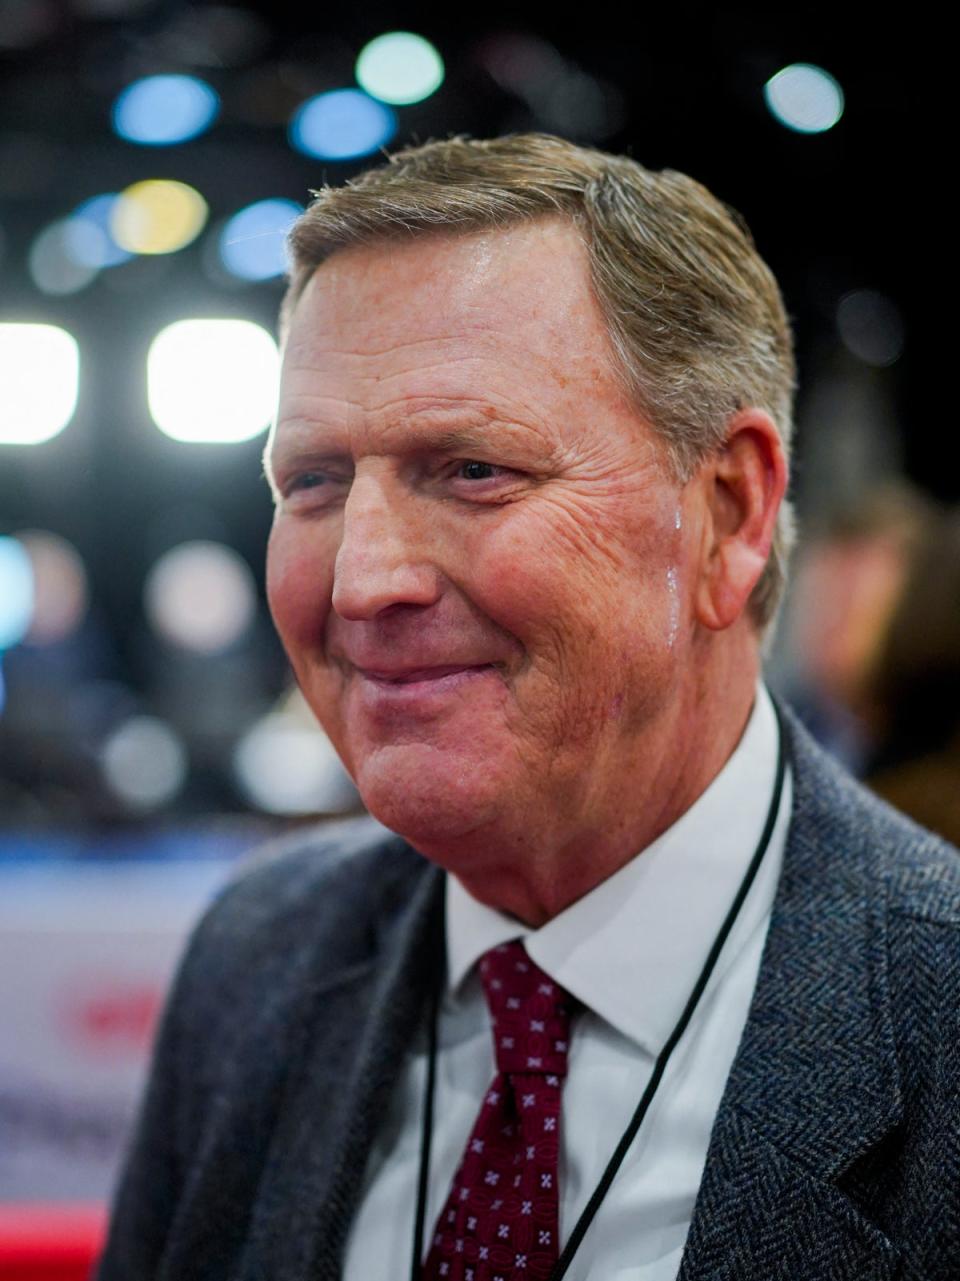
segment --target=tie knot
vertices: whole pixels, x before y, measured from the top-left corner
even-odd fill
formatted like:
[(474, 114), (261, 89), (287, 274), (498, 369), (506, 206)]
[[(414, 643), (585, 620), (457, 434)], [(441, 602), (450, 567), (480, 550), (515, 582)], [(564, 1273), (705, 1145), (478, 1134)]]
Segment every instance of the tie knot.
[(492, 1019), (495, 1054), (499, 1072), (511, 1074), (566, 1075), (570, 1019), (575, 999), (546, 974), (530, 959), (522, 942), (516, 940), (489, 950), (480, 961), (481, 978)]

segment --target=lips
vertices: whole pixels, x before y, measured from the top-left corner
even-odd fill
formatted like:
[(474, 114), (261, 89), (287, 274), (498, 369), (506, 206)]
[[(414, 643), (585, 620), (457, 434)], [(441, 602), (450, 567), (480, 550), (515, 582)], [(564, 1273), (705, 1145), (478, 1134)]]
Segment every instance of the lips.
[(490, 669), (492, 664), (452, 664), (423, 667), (410, 667), (383, 669), (358, 667), (357, 669), (366, 679), (389, 685), (402, 685), (441, 680), (446, 677), (466, 672), (477, 672)]

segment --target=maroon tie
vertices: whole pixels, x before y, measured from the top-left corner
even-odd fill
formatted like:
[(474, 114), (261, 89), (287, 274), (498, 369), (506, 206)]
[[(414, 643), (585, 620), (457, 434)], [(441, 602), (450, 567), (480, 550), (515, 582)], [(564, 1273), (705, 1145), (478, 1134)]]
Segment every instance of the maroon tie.
[(567, 1050), (573, 998), (530, 960), (520, 940), (491, 949), (480, 962), (481, 977), (491, 1014), (498, 1072), (486, 1095), (446, 1203), (440, 1215), (423, 1272), (424, 1281), (546, 1281), (557, 1259), (559, 1226), (558, 1167), (561, 1086), (567, 1070)]

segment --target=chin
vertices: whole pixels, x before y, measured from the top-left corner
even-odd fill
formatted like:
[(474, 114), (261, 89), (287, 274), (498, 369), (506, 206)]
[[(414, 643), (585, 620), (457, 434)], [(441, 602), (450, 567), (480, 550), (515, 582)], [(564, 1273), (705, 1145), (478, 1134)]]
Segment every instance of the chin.
[(489, 764), (458, 759), (449, 752), (410, 744), (379, 749), (356, 767), (355, 780), (362, 800), (368, 811), (383, 825), (407, 839), (413, 845), (427, 847), (463, 837), (495, 821), (503, 800), (503, 787), (498, 787)]

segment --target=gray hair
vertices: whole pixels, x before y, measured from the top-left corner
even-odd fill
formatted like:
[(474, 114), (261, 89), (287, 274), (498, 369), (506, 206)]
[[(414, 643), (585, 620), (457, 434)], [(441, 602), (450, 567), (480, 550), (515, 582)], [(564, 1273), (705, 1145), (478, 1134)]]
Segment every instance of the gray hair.
[[(457, 137), (404, 150), (342, 186), (323, 188), (290, 233), (291, 275), (281, 311), (282, 331), (315, 269), (338, 249), (400, 235), (488, 230), (548, 216), (566, 216), (580, 232), (588, 251), (592, 281), (627, 391), (661, 437), (673, 476), (682, 483), (724, 442), (731, 414), (745, 407), (765, 408), (777, 424), (784, 450), (789, 454), (795, 369), (791, 334), (777, 282), (759, 255), (743, 220), (696, 181), (676, 171), (652, 172), (631, 159), (580, 146), (549, 135), (531, 133), (486, 140)], [(768, 561), (750, 597), (750, 613), (759, 632), (769, 631), (783, 595), (795, 528), (791, 505), (783, 500)]]

